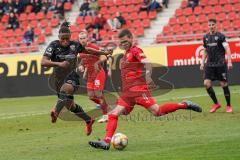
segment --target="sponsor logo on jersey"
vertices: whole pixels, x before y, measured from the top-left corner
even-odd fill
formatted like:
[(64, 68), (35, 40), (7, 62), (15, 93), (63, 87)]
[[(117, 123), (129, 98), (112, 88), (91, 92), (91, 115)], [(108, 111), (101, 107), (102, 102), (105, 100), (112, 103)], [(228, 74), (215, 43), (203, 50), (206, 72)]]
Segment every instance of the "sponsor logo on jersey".
[(75, 45), (70, 45), (70, 49), (73, 51), (77, 50), (76, 49)]

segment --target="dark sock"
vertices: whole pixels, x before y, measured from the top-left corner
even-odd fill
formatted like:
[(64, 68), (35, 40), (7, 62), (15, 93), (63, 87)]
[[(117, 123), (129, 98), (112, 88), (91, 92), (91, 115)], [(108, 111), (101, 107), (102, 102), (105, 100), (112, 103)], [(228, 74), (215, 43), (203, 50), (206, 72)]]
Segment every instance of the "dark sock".
[(207, 92), (215, 104), (218, 104), (218, 101), (216, 97), (215, 93), (212, 87), (211, 87), (207, 89)]
[(79, 117), (83, 119), (86, 123), (89, 123), (91, 121), (91, 117), (86, 114), (80, 105), (76, 104), (75, 103), (75, 107), (71, 107), (70, 111), (74, 113)]
[(58, 99), (57, 103), (55, 107), (56, 108), (56, 112), (59, 114), (65, 105), (66, 103), (66, 101), (61, 99)]
[(228, 86), (224, 86), (226, 87), (223, 87), (224, 94), (227, 104), (227, 106), (230, 106), (231, 105), (230, 100), (230, 91)]

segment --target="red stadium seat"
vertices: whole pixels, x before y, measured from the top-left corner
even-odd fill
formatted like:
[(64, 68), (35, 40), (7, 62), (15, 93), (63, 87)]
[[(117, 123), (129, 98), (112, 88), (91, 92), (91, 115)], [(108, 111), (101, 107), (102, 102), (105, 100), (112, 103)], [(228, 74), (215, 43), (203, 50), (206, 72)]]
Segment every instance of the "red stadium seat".
[(189, 7), (183, 10), (183, 14), (186, 16), (192, 15), (192, 8)]
[(129, 5), (127, 8), (128, 12), (134, 12), (136, 7), (133, 5)]
[(235, 11), (239, 13), (240, 11), (240, 3), (236, 3), (233, 7), (233, 11)]
[(137, 5), (135, 4), (141, 4), (142, 2), (142, 0), (133, 0), (133, 4)]
[(228, 4), (224, 5), (224, 11), (227, 12), (231, 12), (232, 10), (232, 5), (231, 4)]
[(117, 12), (118, 11), (116, 6), (113, 6), (108, 9), (108, 13), (113, 14)]
[(239, 3), (239, 0), (229, 0), (230, 3), (233, 4)]
[(182, 1), (181, 3), (181, 7), (182, 9), (186, 8), (188, 3), (186, 2), (188, 1)]
[(216, 14), (213, 13), (208, 15), (208, 19), (212, 19), (216, 18)]
[(222, 21), (224, 21), (226, 18), (226, 14), (225, 13), (221, 13), (217, 15), (217, 20)]
[(228, 31), (229, 28), (231, 28), (231, 22), (228, 20), (226, 20), (222, 22), (222, 29), (226, 31)]
[(178, 17), (178, 22), (179, 24), (183, 24), (186, 23), (186, 17), (184, 16), (180, 16), (182, 17)]
[(34, 35), (38, 36), (38, 35), (42, 34), (42, 32), (41, 28), (34, 28)]
[(64, 9), (65, 11), (69, 11), (72, 10), (72, 3), (70, 2), (65, 2), (64, 5)]
[(182, 16), (183, 14), (183, 10), (179, 8), (179, 9), (176, 10), (175, 13), (176, 16)]
[(5, 16), (4, 14), (1, 20), (2, 23), (7, 23), (9, 18), (9, 16), (5, 14)]
[(84, 18), (84, 22), (87, 24), (93, 23), (92, 22), (93, 20), (91, 16), (87, 16)]
[(155, 11), (150, 11), (148, 15), (148, 18), (151, 19), (155, 19), (157, 16), (157, 12)]
[(20, 13), (19, 21), (26, 21), (27, 19), (28, 18), (26, 13), (22, 13), (21, 15)]
[(200, 32), (207, 32), (209, 30), (208, 27), (208, 23), (206, 23), (208, 22), (204, 23), (201, 25), (202, 31)]
[(104, 7), (105, 5), (105, 0), (98, 0), (98, 3), (99, 7)]
[(198, 16), (198, 22), (203, 23), (207, 21), (207, 18), (205, 14), (202, 14)]
[(37, 20), (33, 20), (31, 21), (30, 22), (30, 26), (33, 28), (38, 27), (38, 21)]
[(19, 36), (23, 36), (24, 33), (23, 33), (22, 29), (18, 28), (19, 29), (16, 29), (14, 34), (17, 38)]
[(40, 21), (40, 25), (43, 29), (44, 28), (48, 26), (48, 20), (46, 19), (44, 19)]
[(41, 20), (45, 18), (45, 16), (44, 12), (38, 12), (36, 16), (36, 19)]
[(192, 15), (188, 17), (188, 23), (195, 23), (196, 22), (196, 18), (195, 15)]
[(120, 6), (123, 5), (123, 1), (121, 0), (116, 0), (115, 3), (116, 6)]
[(51, 18), (51, 24), (50, 22), (51, 26), (52, 27), (57, 27), (59, 24), (59, 22), (57, 18), (53, 18), (52, 20)]
[(102, 7), (99, 12), (100, 13), (105, 15), (106, 13), (107, 15), (108, 9), (107, 7), (106, 7)]
[(200, 3), (201, 6), (207, 6), (208, 2), (208, 0), (201, 0)]
[(198, 6), (194, 8), (194, 14), (197, 15), (201, 14), (202, 12), (202, 7), (200, 6)]
[(171, 25), (173, 25), (177, 23), (177, 21), (175, 17), (172, 17), (170, 18), (168, 23)]
[(48, 35), (52, 35), (52, 28), (50, 27), (46, 27), (45, 29), (45, 33), (44, 31), (45, 35), (50, 36)]
[(139, 17), (137, 18), (142, 19), (147, 19), (148, 17), (148, 16), (147, 12), (140, 12)]
[(173, 33), (177, 33), (177, 32), (181, 31), (181, 26), (178, 24), (177, 24), (172, 27), (172, 31)]
[(125, 5), (129, 5), (133, 4), (133, 1), (131, 0), (125, 0), (124, 3)]
[(106, 4), (105, 2), (105, 6), (110, 7), (115, 5), (114, 2), (114, 0), (108, 0)]
[(83, 17), (79, 16), (78, 16), (76, 20), (76, 24), (83, 24), (84, 22)]
[(170, 26), (167, 25), (163, 27), (163, 33), (166, 34), (170, 32), (171, 30)]
[(190, 24), (187, 23), (182, 26), (182, 31), (185, 32), (191, 31), (191, 27)]
[(234, 20), (233, 23), (233, 27), (235, 30), (239, 30), (240, 26), (240, 20), (238, 19), (236, 20)]
[(135, 32), (135, 35), (140, 36), (144, 36), (144, 28), (138, 27)]
[(213, 12), (213, 7), (209, 6), (205, 6), (204, 11), (203, 9), (203, 13), (208, 14), (214, 13)]
[(48, 11), (46, 17), (48, 19), (52, 19), (54, 17), (54, 13), (52, 11)]
[(41, 44), (45, 43), (45, 36), (43, 35), (39, 35), (37, 41), (40, 45)]
[(138, 19), (138, 13), (134, 12), (133, 11), (130, 15), (130, 20), (134, 20)]
[(215, 5), (213, 9), (214, 13), (221, 13), (222, 11), (222, 6), (220, 5), (216, 5), (216, 7)]
[(150, 27), (150, 20), (148, 19), (144, 19), (142, 23), (144, 24), (142, 24), (144, 28), (146, 28)]
[(119, 12), (122, 13), (128, 12), (127, 7), (123, 5), (121, 6), (119, 6), (118, 9)]
[(228, 18), (229, 20), (233, 20), (237, 19), (236, 12), (231, 12), (229, 13), (228, 14)]
[(221, 5), (228, 4), (228, 0), (220, 0), (219, 3)]
[(199, 23), (195, 23), (192, 25), (192, 29), (195, 33), (196, 32), (202, 29), (201, 28), (201, 27)]
[(35, 14), (34, 12), (33, 12), (29, 14), (27, 19), (31, 21), (31, 20), (35, 20), (36, 19)]
[(32, 11), (32, 7), (33, 9), (32, 5), (28, 5), (25, 9), (25, 13), (31, 13)]
[(218, 4), (218, 0), (211, 0), (207, 3), (210, 5), (217, 5)]

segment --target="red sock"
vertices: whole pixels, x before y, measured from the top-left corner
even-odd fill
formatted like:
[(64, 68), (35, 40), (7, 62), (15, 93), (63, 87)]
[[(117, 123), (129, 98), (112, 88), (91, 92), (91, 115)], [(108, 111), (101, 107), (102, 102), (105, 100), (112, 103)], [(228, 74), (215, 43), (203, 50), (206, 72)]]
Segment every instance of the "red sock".
[(164, 104), (160, 106), (159, 105), (159, 110), (157, 115), (159, 116), (167, 114), (175, 111), (179, 109), (186, 109), (186, 107), (187, 107), (185, 103), (167, 103), (169, 104)]
[(106, 127), (106, 132), (104, 140), (106, 143), (110, 143), (113, 135), (117, 127), (118, 117), (118, 116), (110, 114), (109, 116), (108, 114), (108, 121)]

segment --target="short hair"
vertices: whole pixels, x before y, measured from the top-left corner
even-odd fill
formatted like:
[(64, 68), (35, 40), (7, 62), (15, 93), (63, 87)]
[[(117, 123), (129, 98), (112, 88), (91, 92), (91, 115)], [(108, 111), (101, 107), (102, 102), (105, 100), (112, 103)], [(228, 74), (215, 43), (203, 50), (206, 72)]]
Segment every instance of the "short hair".
[(120, 31), (118, 35), (118, 38), (123, 38), (121, 37), (128, 36), (130, 38), (134, 37), (133, 36), (130, 30), (128, 29), (124, 29)]
[(216, 19), (211, 18), (211, 19), (208, 20), (208, 22), (211, 22), (216, 23), (217, 22)]
[(69, 22), (65, 21), (61, 24), (59, 31), (59, 34), (71, 34), (71, 32), (69, 28), (70, 24)]

